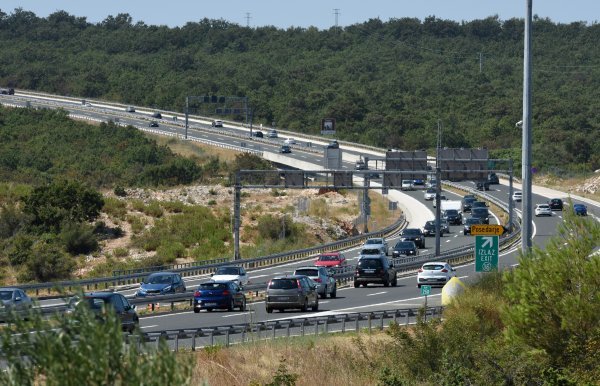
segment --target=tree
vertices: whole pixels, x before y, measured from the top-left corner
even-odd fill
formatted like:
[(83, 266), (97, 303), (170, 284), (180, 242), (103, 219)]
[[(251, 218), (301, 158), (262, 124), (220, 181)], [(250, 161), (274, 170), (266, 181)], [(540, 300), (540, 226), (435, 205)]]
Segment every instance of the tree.
[(25, 200), (24, 212), (33, 216), (32, 224), (37, 227), (42, 231), (48, 231), (57, 232), (63, 222), (76, 222), (91, 221), (95, 219), (99, 214), (104, 202), (100, 193), (75, 181), (64, 181), (54, 182), (47, 186), (36, 187)]

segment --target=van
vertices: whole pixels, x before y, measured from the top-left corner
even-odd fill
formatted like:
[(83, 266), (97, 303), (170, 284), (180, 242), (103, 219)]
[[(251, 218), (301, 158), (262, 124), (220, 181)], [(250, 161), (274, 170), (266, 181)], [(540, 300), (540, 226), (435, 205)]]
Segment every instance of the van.
[(136, 111), (134, 107), (135, 106), (127, 106), (126, 108), (126, 112), (134, 113)]

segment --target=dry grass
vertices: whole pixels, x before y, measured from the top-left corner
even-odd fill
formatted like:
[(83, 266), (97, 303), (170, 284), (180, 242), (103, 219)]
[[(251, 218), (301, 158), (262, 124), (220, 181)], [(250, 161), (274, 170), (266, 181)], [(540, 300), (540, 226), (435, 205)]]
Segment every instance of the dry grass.
[(147, 136), (155, 140), (160, 145), (166, 145), (175, 153), (187, 157), (197, 157), (203, 160), (214, 156), (218, 156), (220, 161), (230, 162), (234, 160), (236, 155), (241, 153), (236, 151), (207, 145), (196, 142), (183, 140), (178, 138), (147, 134)]
[(353, 334), (285, 339), (263, 342), (259, 342), (225, 348), (209, 348), (190, 355), (194, 355), (195, 365), (192, 384), (197, 385), (223, 386), (257, 384), (263, 384), (271, 382), (281, 364), (285, 365), (287, 374), (298, 375), (296, 385), (326, 385), (331, 386), (362, 385), (372, 385), (377, 383), (377, 374), (373, 374), (371, 364), (385, 357), (384, 345), (392, 339), (384, 333), (375, 333), (371, 335), (362, 334), (358, 335)]
[[(589, 176), (585, 177), (580, 177), (564, 178), (548, 175), (543, 175), (541, 176), (534, 176), (533, 183), (542, 186), (564, 192), (588, 198), (596, 201), (600, 201), (600, 189), (593, 194), (591, 193), (581, 191), (577, 191), (577, 187), (583, 186), (591, 179)], [(597, 177), (597, 174), (592, 176), (592, 178)]]

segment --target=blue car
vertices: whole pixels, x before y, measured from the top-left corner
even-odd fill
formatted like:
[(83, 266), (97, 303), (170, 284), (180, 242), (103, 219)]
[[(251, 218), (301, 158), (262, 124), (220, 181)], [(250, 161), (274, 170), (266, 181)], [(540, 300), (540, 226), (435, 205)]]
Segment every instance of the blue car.
[(137, 297), (141, 297), (161, 295), (186, 292), (186, 287), (180, 275), (176, 273), (168, 272), (158, 272), (150, 274), (142, 283), (136, 294)]
[(232, 281), (210, 281), (212, 282), (201, 283), (200, 285), (194, 294), (194, 312), (198, 313), (203, 309), (210, 311), (214, 309), (225, 309), (231, 311), (238, 307), (241, 312), (246, 311), (246, 298), (242, 291), (242, 288)]
[(573, 209), (576, 215), (585, 216), (587, 216), (587, 208), (585, 205), (581, 204), (574, 204), (573, 207)]

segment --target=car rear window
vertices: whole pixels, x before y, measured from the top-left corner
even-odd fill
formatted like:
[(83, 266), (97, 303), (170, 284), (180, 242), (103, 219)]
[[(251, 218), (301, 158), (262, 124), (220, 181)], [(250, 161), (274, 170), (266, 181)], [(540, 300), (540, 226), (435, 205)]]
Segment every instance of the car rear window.
[(201, 283), (200, 286), (201, 289), (210, 290), (221, 289), (225, 289), (227, 288), (227, 284), (223, 283)]
[(382, 252), (378, 249), (364, 249), (361, 251), (361, 255), (378, 255)]
[(291, 289), (298, 288), (297, 279), (272, 279), (270, 283), (269, 288), (272, 289)]
[(92, 309), (100, 309), (107, 303), (108, 299), (100, 298), (96, 298), (90, 297), (88, 298), (84, 298), (84, 302)]
[(0, 291), (0, 300), (11, 300), (13, 292), (11, 291)]
[(488, 215), (488, 211), (487, 208), (476, 208), (472, 210), (473, 215), (481, 216)]
[(303, 275), (311, 277), (315, 277), (318, 276), (318, 269), (299, 269), (295, 271), (295, 275)]
[(360, 259), (357, 264), (359, 268), (368, 269), (381, 268), (382, 264), (381, 260), (377, 259)]
[(321, 261), (336, 261), (340, 259), (340, 257), (339, 256), (331, 255), (320, 255), (318, 260)]
[(444, 267), (444, 265), (440, 264), (427, 264), (422, 267), (423, 270), (442, 270)]
[(418, 235), (420, 232), (420, 230), (418, 229), (406, 229), (401, 233), (404, 235)]

